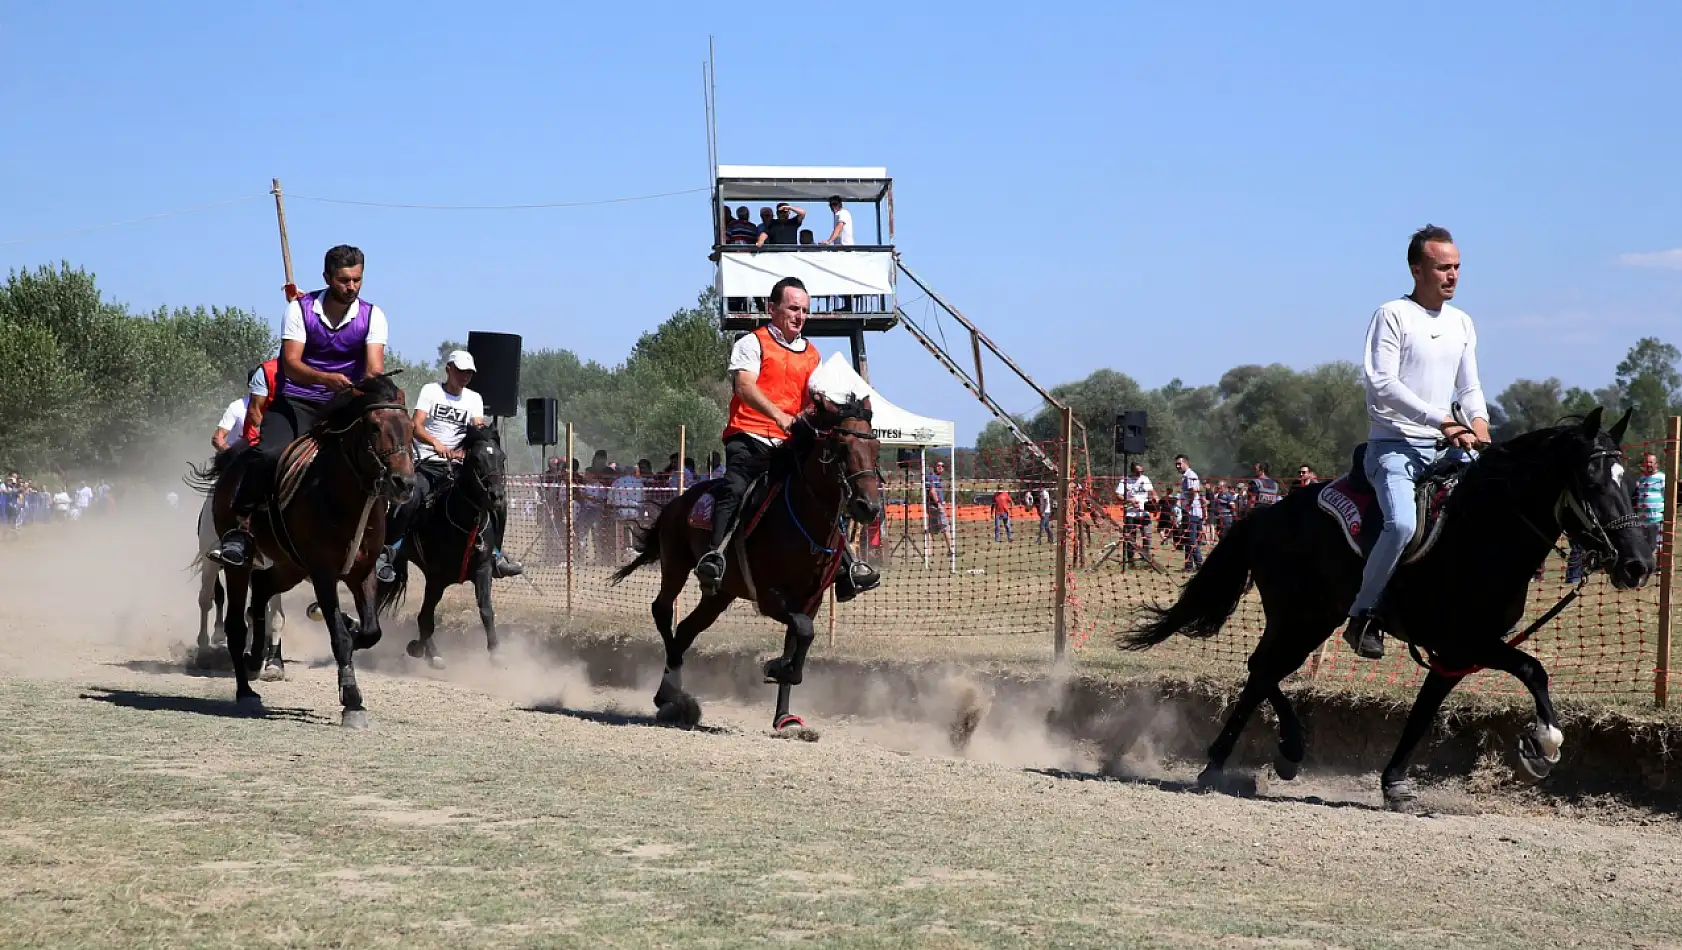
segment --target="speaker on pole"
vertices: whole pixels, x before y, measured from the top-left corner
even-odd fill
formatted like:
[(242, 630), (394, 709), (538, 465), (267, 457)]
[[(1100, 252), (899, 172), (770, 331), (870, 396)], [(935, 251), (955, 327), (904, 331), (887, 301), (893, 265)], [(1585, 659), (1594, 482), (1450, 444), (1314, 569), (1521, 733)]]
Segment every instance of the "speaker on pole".
[(509, 417), (516, 415), (519, 409), (519, 380), (522, 337), (516, 334), (470, 331), (466, 347), (472, 355), (477, 368), (471, 387), (482, 397), (487, 415)]
[(558, 411), (558, 400), (552, 397), (541, 397), (526, 399), (526, 440), (528, 445), (545, 447), (558, 444), (559, 440)]
[(1143, 410), (1124, 410), (1116, 414), (1115, 449), (1117, 454), (1130, 456), (1147, 454), (1147, 412)]

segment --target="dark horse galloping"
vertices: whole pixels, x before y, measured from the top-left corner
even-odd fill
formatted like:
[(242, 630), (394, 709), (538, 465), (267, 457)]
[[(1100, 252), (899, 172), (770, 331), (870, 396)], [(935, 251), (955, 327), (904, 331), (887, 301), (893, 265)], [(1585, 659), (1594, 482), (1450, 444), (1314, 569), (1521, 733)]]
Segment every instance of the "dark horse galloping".
[(878, 468), (879, 443), (873, 435), (869, 399), (851, 399), (838, 405), (818, 395), (810, 412), (797, 418), (789, 439), (773, 453), (767, 476), (770, 498), (755, 490), (744, 498), (719, 593), (703, 597), (673, 631), (674, 603), (710, 542), (710, 530), (690, 526), (691, 511), (709, 490), (708, 482), (699, 483), (662, 509), (655, 523), (638, 542), (639, 556), (613, 574), (615, 585), (643, 566), (659, 562), (662, 581), (650, 611), (667, 650), (664, 675), (654, 699), (660, 719), (694, 725), (700, 720), (700, 706), (681, 686), (682, 659), (697, 637), (737, 598), (752, 601), (763, 615), (786, 624), (784, 651), (764, 665), (765, 680), (780, 686), (772, 726), (778, 730), (805, 725), (789, 708), (791, 687), (801, 683), (806, 656), (814, 635), (812, 617), (838, 568), (845, 536), (840, 524), (843, 515), (865, 525), (880, 512), (881, 473)]
[(420, 638), (406, 645), (409, 656), (426, 659), (436, 669), (444, 663), (433, 641), (436, 606), (448, 587), (471, 580), (489, 651), (495, 656), (499, 644), (491, 598), (493, 550), (484, 537), (493, 514), (502, 503), (505, 487), (505, 459), (497, 430), (487, 426), (469, 426), (460, 447), (464, 457), (450, 481), (436, 496), (429, 507), (420, 512), (399, 545), (393, 567), (398, 577), (393, 583), (378, 585), (378, 609), (382, 614), (402, 601), (407, 589), (409, 564), (418, 565), (427, 581), (418, 619)]
[[(380, 639), (372, 567), (383, 545), (387, 502), (405, 500), (413, 485), (412, 427), (401, 390), (386, 375), (372, 376), (336, 396), (325, 406), (319, 423), (282, 454), (265, 510), (252, 515), (251, 532), (266, 566), (258, 570), (250, 559), (240, 568), (223, 568), (228, 597), (227, 644), (237, 679), (236, 699), (242, 704), (260, 707), (260, 699), (249, 683), (267, 655), (267, 628), (262, 607), (247, 612), (248, 588), (252, 604), (263, 605), (307, 578), (320, 604), (337, 665), (343, 726), (366, 729), (367, 716), (352, 664), (353, 650), (370, 648)], [(235, 451), (220, 453), (207, 469), (194, 473), (197, 487), (212, 494), (218, 536), (235, 526), (231, 503), (237, 481), (244, 467)], [(308, 439), (315, 442), (314, 458), (300, 463), (306, 466), (288, 503), (276, 515), (280, 492), (299, 450), (308, 450)], [(339, 608), (337, 585), (342, 580), (353, 591), (360, 621), (349, 621)], [(247, 621), (254, 627), (253, 649), (246, 655)]]
[[(1531, 580), (1562, 532), (1608, 569), (1613, 586), (1624, 591), (1643, 585), (1654, 569), (1654, 552), (1633, 513), (1619, 448), (1630, 414), (1603, 432), (1598, 408), (1580, 422), (1538, 430), (1490, 447), (1468, 467), (1448, 501), (1441, 533), (1432, 551), (1395, 572), (1384, 598), (1383, 618), (1389, 633), (1432, 655), (1433, 661), (1380, 782), (1387, 805), (1399, 807), (1417, 796), (1407, 776), (1409, 760), (1444, 700), (1464, 676), (1481, 666), (1518, 677), (1534, 697), (1537, 720), (1519, 744), (1521, 765), (1541, 778), (1559, 761), (1562, 739), (1542, 663), (1505, 640), (1521, 619)], [(1279, 685), (1343, 622), (1361, 581), (1362, 561), (1346, 544), (1338, 526), (1316, 506), (1321, 487), (1297, 493), (1234, 524), (1170, 608), (1149, 608), (1152, 619), (1120, 638), (1126, 649), (1146, 649), (1180, 633), (1199, 639), (1217, 634), (1253, 580), (1261, 595), (1266, 621), (1263, 637), (1248, 661), (1250, 675), (1209, 755), (1199, 784), (1215, 786), (1249, 716), (1266, 700), (1278, 715), (1281, 739), (1275, 767), (1281, 779), (1294, 778), (1305, 753), (1303, 727)]]

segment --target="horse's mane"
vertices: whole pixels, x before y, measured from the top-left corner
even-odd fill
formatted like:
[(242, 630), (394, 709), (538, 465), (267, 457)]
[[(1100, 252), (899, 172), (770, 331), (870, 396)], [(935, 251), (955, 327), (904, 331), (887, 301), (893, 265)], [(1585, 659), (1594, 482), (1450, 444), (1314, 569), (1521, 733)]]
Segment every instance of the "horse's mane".
[[(869, 398), (850, 394), (845, 401), (819, 400), (811, 416), (804, 418), (793, 427), (790, 439), (780, 448), (790, 457), (803, 457), (815, 443), (819, 434), (835, 427), (847, 419), (860, 419), (868, 423), (872, 421), (873, 413)], [(833, 412), (828, 411), (828, 407), (833, 407)]]
[(323, 408), (318, 427), (340, 427), (366, 412), (372, 407), (381, 404), (404, 405), (403, 393), (389, 375), (367, 376), (354, 387), (335, 394)]
[(500, 447), (500, 436), (496, 429), (490, 426), (484, 426), (468, 425), (466, 429), (460, 448), (464, 453), (470, 452), (484, 442), (490, 442)]

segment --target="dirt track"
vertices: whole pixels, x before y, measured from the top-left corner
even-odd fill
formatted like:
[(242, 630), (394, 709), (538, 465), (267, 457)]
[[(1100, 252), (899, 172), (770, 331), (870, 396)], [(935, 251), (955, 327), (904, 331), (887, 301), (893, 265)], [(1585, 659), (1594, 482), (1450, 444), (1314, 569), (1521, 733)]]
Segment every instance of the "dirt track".
[[(51, 945), (651, 946), (806, 942), (898, 946), (1043, 945), (1377, 947), (1509, 946), (1682, 947), (1682, 836), (1673, 817), (1615, 808), (1572, 817), (1506, 792), (1433, 789), (1430, 818), (1379, 812), (1374, 777), (1311, 777), (1247, 801), (1187, 791), (1193, 765), (1133, 760), (1134, 780), (1095, 777), (1105, 750), (1060, 744), (1039, 725), (994, 709), (962, 759), (952, 754), (948, 718), (826, 721), (815, 745), (766, 737), (767, 706), (708, 705), (707, 731), (684, 732), (645, 725), (649, 688), (598, 689), (579, 672), (528, 658), (501, 672), (461, 650), (446, 677), (413, 670), (396, 656), (402, 636), (389, 634), (363, 679), (375, 728), (360, 734), (338, 729), (330, 668), (295, 667), (291, 682), (264, 685), (266, 719), (238, 716), (230, 678), (187, 674), (172, 652), (196, 630), (184, 547), (159, 555), (154, 529), (100, 540), (114, 581), (76, 594), (66, 585), (65, 536), (0, 547), (0, 905), (8, 943)], [(326, 657), (325, 638), (294, 603), (288, 647), (304, 660)]]

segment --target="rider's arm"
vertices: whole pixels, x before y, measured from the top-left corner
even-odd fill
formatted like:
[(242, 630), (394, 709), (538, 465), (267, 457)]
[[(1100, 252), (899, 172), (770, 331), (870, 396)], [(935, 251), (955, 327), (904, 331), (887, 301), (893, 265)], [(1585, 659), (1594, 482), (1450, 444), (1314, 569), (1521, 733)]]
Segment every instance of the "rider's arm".
[(794, 417), (774, 405), (757, 386), (757, 372), (744, 369), (739, 369), (732, 372), (734, 392), (744, 403), (772, 419), (786, 432), (793, 423)]
[(385, 345), (381, 343), (367, 343), (365, 349), (365, 375), (370, 376), (378, 375), (385, 372), (384, 359)]
[(226, 449), (227, 445), (227, 441), (228, 429), (219, 427), (214, 432), (211, 441), (211, 443), (215, 451), (220, 452)]
[(1486, 399), (1481, 386), (1476, 359), (1476, 333), (1468, 317), (1466, 323), (1467, 340), (1456, 375), (1456, 392), (1465, 416), (1471, 420), (1473, 432), (1480, 442), (1487, 443), (1491, 441), (1488, 425), (1488, 413)]
[(1367, 335), (1363, 369), (1365, 379), (1379, 407), (1393, 411), (1411, 422), (1441, 427), (1448, 418), (1444, 413), (1431, 406), (1415, 393), (1400, 379), (1401, 331), (1399, 316), (1387, 308), (1381, 308), (1373, 314)]
[(425, 408), (417, 408), (413, 415), (413, 428), (415, 441), (425, 443), (441, 456), (446, 458), (450, 457), (451, 450), (442, 444), (433, 433), (424, 427), (429, 416)]
[(253, 399), (248, 402), (246, 413), (246, 420), (256, 429), (260, 431), (264, 412), (261, 400)]

